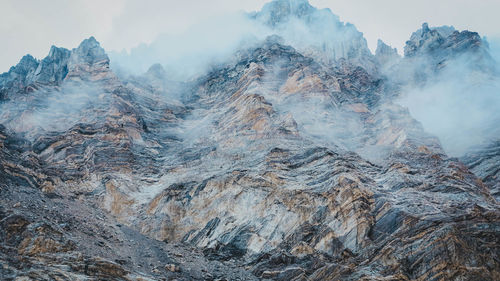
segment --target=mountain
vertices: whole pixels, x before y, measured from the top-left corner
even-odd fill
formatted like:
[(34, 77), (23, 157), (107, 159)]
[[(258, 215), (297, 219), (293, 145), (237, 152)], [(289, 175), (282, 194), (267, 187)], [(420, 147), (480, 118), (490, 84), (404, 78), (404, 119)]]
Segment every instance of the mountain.
[(359, 65), (369, 71), (375, 71), (376, 65), (363, 34), (357, 30), (355, 26), (349, 23), (344, 23), (339, 20), (339, 17), (332, 13), (330, 9), (318, 9), (310, 5), (307, 0), (280, 0), (271, 2), (263, 6), (263, 9), (250, 17), (270, 28), (272, 32), (284, 38), (286, 44), (292, 45), (305, 55), (312, 57), (318, 62), (328, 64), (334, 64), (340, 60), (346, 60), (355, 65)]
[(500, 158), (500, 152), (499, 141), (497, 140), (485, 145), (480, 146), (473, 150), (467, 153), (462, 159), (473, 172), (481, 178), (483, 182), (489, 186), (491, 194), (496, 198), (500, 198), (500, 180), (499, 182), (500, 174), (499, 164)]
[(415, 69), (418, 79), (426, 79), (426, 76), (434, 77), (436, 73), (450, 67), (455, 67), (454, 62), (459, 61), (461, 68), (463, 64), (468, 71), (474, 71), (491, 73), (495, 72), (495, 64), (489, 52), (488, 44), (475, 32), (465, 31), (459, 32), (452, 27), (444, 26), (446, 27), (429, 28), (428, 24), (424, 23), (421, 29), (413, 33), (410, 39), (406, 43), (404, 53), (407, 60), (417, 68)]
[(284, 45), (291, 45), (303, 54), (314, 59), (318, 62), (326, 65), (337, 64), (347, 61), (351, 64), (362, 67), (372, 74), (376, 72), (376, 62), (368, 47), (366, 40), (353, 24), (341, 22), (339, 18), (328, 9), (318, 9), (312, 6), (305, 0), (275, 0), (263, 6), (262, 11), (223, 16), (192, 26), (186, 33), (179, 35), (162, 34), (150, 44), (143, 44), (129, 51), (115, 52), (110, 53), (114, 69), (124, 69), (131, 73), (138, 74), (147, 70), (152, 64), (161, 63), (171, 78), (178, 80), (188, 80), (200, 75), (209, 70), (213, 64), (222, 64), (232, 59), (234, 52), (242, 48), (257, 45), (268, 36), (277, 35), (281, 37)]
[[(498, 146), (478, 147), (461, 158), (449, 157), (440, 139), (427, 131), (398, 100), (410, 86), (425, 87), (445, 71), (444, 65), (453, 65), (464, 54), (473, 58), (470, 69), (494, 78), (486, 48), (476, 33), (452, 31), (449, 27), (432, 29), (427, 26), (413, 34), (402, 57), (381, 41), (375, 55), (370, 53), (362, 36), (352, 25), (342, 23), (328, 10), (318, 10), (303, 0), (276, 0), (248, 17), (270, 27), (274, 34), (237, 47), (227, 59), (220, 60), (188, 80), (173, 79), (167, 65), (153, 64), (145, 74), (127, 74), (112, 67), (112, 62), (93, 36), (72, 50), (53, 47), (47, 57), (40, 61), (26, 55), (19, 64), (0, 76), (0, 275), (3, 279), (66, 280), (484, 280), (497, 280), (500, 275), (500, 207), (498, 200)], [(287, 32), (299, 27), (293, 21), (312, 29), (325, 45), (321, 49), (315, 40), (292, 41)], [(425, 69), (428, 78), (396, 75), (397, 68)], [(422, 57), (434, 58), (424, 65), (416, 62)]]

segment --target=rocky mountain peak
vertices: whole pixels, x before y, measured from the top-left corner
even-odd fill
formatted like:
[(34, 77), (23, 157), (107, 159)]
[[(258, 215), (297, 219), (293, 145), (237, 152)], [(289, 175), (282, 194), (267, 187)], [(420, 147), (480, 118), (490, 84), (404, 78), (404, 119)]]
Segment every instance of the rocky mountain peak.
[(398, 55), (397, 48), (393, 48), (381, 40), (379, 39), (377, 43), (377, 48), (375, 54), (377, 56), (396, 56)]
[(266, 4), (265, 4), (261, 12), (259, 13), (259, 17), (264, 20), (267, 24), (273, 27), (286, 22), (292, 17), (300, 18), (309, 15), (317, 10), (310, 5), (307, 0), (275, 0), (271, 2)]
[(162, 65), (160, 64), (153, 64), (148, 70), (146, 74), (155, 78), (161, 79), (166, 77), (166, 72)]
[(109, 59), (104, 49), (101, 47), (99, 42), (93, 37), (83, 40), (81, 44), (77, 48), (72, 50), (72, 63), (80, 63), (93, 64), (99, 62), (104, 62), (109, 64)]
[(99, 42), (93, 37), (83, 40), (79, 46), (71, 51), (71, 55), (68, 61), (68, 79), (81, 80), (90, 80), (95, 81), (100, 80), (109, 82), (115, 78), (115, 75), (109, 70), (110, 60), (104, 49), (101, 47)]
[(9, 78), (13, 79), (16, 78), (20, 78), (22, 79), (31, 74), (35, 71), (39, 64), (38, 60), (29, 54), (24, 56), (23, 56), (17, 65), (10, 68), (8, 72), (0, 74), (0, 86), (4, 85), (8, 82)]
[[(0, 101), (38, 88), (47, 85), (60, 85), (65, 78), (92, 79), (97, 80), (105, 78), (110, 78), (114, 75), (109, 76), (109, 59), (106, 53), (94, 37), (83, 40), (79, 47), (72, 50), (52, 46), (47, 56), (40, 61), (29, 55), (24, 56), (16, 66), (11, 68), (9, 71), (0, 75)], [(92, 72), (92, 75), (87, 75)]]
[(413, 57), (419, 55), (430, 55), (435, 57), (454, 56), (469, 52), (484, 52), (488, 47), (486, 42), (484, 42), (477, 32), (473, 32), (466, 30), (462, 31), (458, 31), (449, 26), (433, 27), (432, 28), (425, 22), (420, 29), (413, 33), (409, 41), (407, 41), (404, 49), (405, 57)]
[(377, 48), (375, 54), (375, 56), (379, 64), (383, 66), (392, 62), (394, 62), (401, 58), (400, 57), (398, 53), (396, 48), (392, 48), (392, 47), (386, 44), (381, 40), (379, 39), (377, 43)]
[(63, 59), (65, 56), (71, 52), (67, 49), (58, 47), (54, 45), (52, 45), (50, 49), (49, 53), (45, 59), (57, 60)]
[(31, 78), (31, 80), (41, 83), (45, 84), (50, 83), (57, 83), (63, 80), (66, 76), (68, 72), (67, 66), (71, 51), (64, 48), (59, 48), (55, 46), (52, 46), (47, 57), (42, 60), (36, 70), (34, 77)]
[(411, 57), (415, 55), (420, 52), (430, 52), (439, 48), (443, 44), (444, 40), (443, 36), (437, 31), (433, 29), (430, 29), (427, 23), (423, 23), (421, 29), (414, 33), (412, 35), (409, 41), (407, 41), (405, 46), (404, 51), (406, 57)]
[(28, 54), (28, 55), (23, 56), (19, 63), (15, 66), (11, 67), (7, 73), (0, 74), (0, 102), (5, 99), (9, 98), (16, 93), (24, 91), (26, 85), (34, 74), (40, 62), (32, 56)]
[(280, 36), (285, 40), (286, 44), (292, 45), (305, 55), (315, 58), (318, 62), (326, 64), (338, 64), (342, 59), (359, 66), (363, 65), (363, 67), (371, 72), (375, 71), (375, 60), (369, 49), (366, 40), (353, 24), (341, 22), (338, 16), (332, 13), (331, 9), (318, 9), (310, 5), (308, 1), (304, 0), (275, 0), (265, 5), (260, 12), (252, 16), (258, 21), (271, 28), (274, 33)]
[[(371, 70), (385, 59), (398, 58), (397, 51), (380, 40), (375, 57), (370, 53), (363, 36), (353, 25), (343, 23), (329, 10), (317, 10), (302, 0), (275, 0), (252, 18), (266, 24), (273, 32), (237, 48), (224, 63), (213, 63), (193, 79), (171, 80), (162, 65), (154, 63), (144, 75), (116, 75), (109, 67), (109, 58), (95, 38), (89, 37), (73, 50), (52, 47), (47, 57), (39, 61), (29, 55), (0, 78), (0, 93), (12, 98), (0, 102), (0, 279), (71, 280), (227, 280), (497, 280), (500, 273), (500, 206), (491, 195), (499, 196), (498, 142), (487, 151), (471, 155), (465, 164), (445, 153), (438, 138), (430, 134), (393, 95), (401, 93), (394, 76), (383, 77)], [(431, 56), (432, 70), (454, 54), (481, 44), (473, 33), (423, 26), (408, 42), (409, 56), (397, 59), (395, 65), (421, 67), (419, 56)], [(409, 76), (398, 68), (394, 67), (394, 73)]]
[(32, 56), (28, 54), (28, 55), (23, 56), (20, 61), (16, 66), (12, 67), (11, 67), (10, 71), (12, 71), (21, 74), (31, 70), (37, 67), (39, 62)]
[(422, 26), (421, 31), (422, 29), (422, 34), (425, 34), (431, 32), (431, 28), (430, 30), (428, 23), (423, 23)]
[(421, 28), (412, 34), (410, 40), (407, 41), (404, 50), (404, 55), (406, 62), (397, 69), (393, 75), (398, 76), (403, 80), (408, 79), (413, 80), (417, 83), (421, 83), (429, 79), (433, 79), (437, 73), (445, 69), (451, 70), (453, 67), (449, 68), (446, 66), (454, 65), (465, 71), (481, 73), (488, 75), (495, 75), (496, 69), (496, 65), (489, 52), (488, 43), (482, 39), (478, 33), (466, 30), (462, 31), (455, 30), (452, 26), (430, 27), (425, 22)]

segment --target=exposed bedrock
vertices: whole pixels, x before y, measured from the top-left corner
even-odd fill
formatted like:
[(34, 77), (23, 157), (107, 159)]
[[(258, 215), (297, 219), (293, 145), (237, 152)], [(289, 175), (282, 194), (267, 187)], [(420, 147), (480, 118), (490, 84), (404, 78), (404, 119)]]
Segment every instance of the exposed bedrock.
[[(412, 57), (444, 47), (447, 60), (454, 52), (471, 50), (482, 55), (480, 40), (473, 34), (423, 27), (407, 44), (407, 58), (400, 58), (394, 50), (381, 42), (376, 56), (364, 54), (365, 41), (351, 26), (342, 26), (358, 37), (348, 58), (334, 57), (329, 63), (307, 48), (295, 48), (273, 35), (255, 46), (239, 49), (228, 63), (214, 66), (210, 71), (188, 82), (171, 82), (162, 66), (156, 64), (142, 76), (119, 76), (110, 68), (108, 56), (92, 36), (72, 51), (53, 47), (48, 57), (40, 61), (28, 56), (0, 78), (0, 275), (3, 279), (66, 280), (354, 280), (500, 280), (500, 208), (498, 204), (498, 144), (472, 151), (461, 159), (448, 157), (438, 138), (426, 132), (407, 109), (392, 101), (401, 87), (378, 72), (389, 60), (407, 64)], [(278, 28), (284, 18), (307, 15), (312, 21), (317, 12), (304, 1), (276, 1), (254, 17)], [(452, 36), (464, 44), (451, 44)]]

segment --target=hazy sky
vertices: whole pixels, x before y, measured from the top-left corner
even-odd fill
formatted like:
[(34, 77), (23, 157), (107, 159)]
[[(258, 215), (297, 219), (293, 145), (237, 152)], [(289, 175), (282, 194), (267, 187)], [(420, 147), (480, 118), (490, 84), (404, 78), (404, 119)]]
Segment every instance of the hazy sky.
[[(0, 74), (18, 62), (22, 56), (29, 53), (38, 58), (47, 56), (51, 44), (71, 49), (75, 47), (84, 39), (92, 35), (108, 50), (129, 49), (143, 42), (151, 42), (159, 33), (179, 33), (198, 21), (239, 10), (254, 11), (260, 9), (267, 0), (91, 0), (50, 0), (46, 1), (34, 0), (0, 0), (0, 35), (2, 39), (0, 46)], [(328, 7), (344, 21), (353, 23), (365, 36), (371, 49), (375, 48), (377, 39), (380, 38), (401, 51), (405, 41), (410, 37), (411, 33), (420, 27), (422, 22), (429, 22), (430, 26), (445, 25), (452, 25), (461, 30), (466, 29), (477, 31), (486, 36), (500, 38), (500, 18), (497, 13), (500, 9), (500, 0), (314, 0), (309, 0), (312, 5), (321, 8)]]

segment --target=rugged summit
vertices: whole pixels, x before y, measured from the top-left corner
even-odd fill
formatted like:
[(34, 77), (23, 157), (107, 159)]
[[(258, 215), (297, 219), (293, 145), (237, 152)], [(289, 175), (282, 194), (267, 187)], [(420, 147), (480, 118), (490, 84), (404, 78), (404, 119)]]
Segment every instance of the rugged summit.
[(484, 183), (488, 185), (490, 189), (491, 194), (498, 200), (500, 200), (500, 140), (496, 140), (486, 145), (480, 146), (466, 154), (462, 159), (472, 171), (482, 179)]
[(483, 43), (478, 33), (474, 32), (466, 31), (459, 32), (452, 27), (429, 28), (428, 24), (424, 23), (421, 29), (413, 33), (409, 41), (406, 42), (405, 51), (405, 56), (410, 57), (424, 53), (437, 53), (442, 56), (449, 55), (457, 55), (471, 51), (477, 52), (482, 47)]
[(285, 43), (293, 45), (300, 51), (308, 56), (312, 57), (321, 63), (330, 64), (338, 62), (340, 60), (346, 60), (355, 65), (361, 66), (370, 72), (375, 70), (375, 64), (373, 56), (368, 48), (367, 43), (362, 33), (358, 31), (354, 25), (341, 22), (338, 16), (332, 13), (330, 9), (318, 9), (310, 5), (307, 0), (277, 0), (269, 3), (264, 6), (261, 11), (251, 16), (259, 22), (271, 27), (272, 31), (285, 39)]
[(381, 40), (379, 39), (377, 43), (377, 48), (375, 54), (379, 64), (382, 65), (386, 65), (392, 62), (397, 60), (400, 57), (396, 48), (392, 48), (392, 47), (386, 44)]
[[(470, 74), (476, 73), (480, 73), (488, 75), (497, 75), (496, 64), (489, 53), (488, 44), (476, 32), (464, 31), (458, 31), (451, 27), (447, 26), (430, 28), (425, 22), (420, 29), (412, 34), (410, 40), (407, 41), (404, 50), (404, 56), (405, 60), (389, 74), (396, 76), (402, 72), (405, 80), (403, 83), (421, 83), (431, 79), (439, 80), (439, 74), (444, 71), (451, 70), (454, 68), (462, 69)], [(408, 81), (408, 79), (413, 79), (413, 81)]]
[[(400, 92), (410, 89), (417, 92), (422, 98), (412, 102), (417, 103), (423, 100), (431, 98), (433, 103), (426, 103), (425, 114), (434, 116), (441, 111), (456, 115), (441, 117), (447, 119), (455, 119), (463, 121), (452, 127), (440, 126), (442, 130), (453, 131), (448, 138), (446, 134), (440, 135), (440, 139), (443, 144), (452, 147), (458, 147), (458, 156), (492, 189), (492, 193), (497, 197), (498, 181), (497, 175), (498, 169), (498, 154), (497, 144), (500, 137), (500, 132), (497, 125), (500, 120), (497, 108), (500, 103), (498, 92), (500, 81), (497, 62), (493, 60), (489, 52), (489, 43), (475, 32), (465, 31), (458, 31), (449, 26), (431, 27), (424, 23), (422, 28), (412, 34), (411, 39), (406, 42), (404, 59), (385, 60), (385, 75), (392, 80)], [(467, 124), (470, 119), (479, 121)], [(462, 139), (472, 139), (461, 144)], [(439, 119), (430, 121), (439, 124)], [(476, 139), (467, 136), (472, 134)], [(440, 104), (433, 108), (433, 104)], [(456, 118), (463, 115), (465, 118)]]
[(18, 98), (20, 95), (35, 91), (46, 86), (59, 86), (67, 77), (72, 79), (79, 77), (78, 79), (86, 79), (82, 76), (88, 76), (94, 72), (101, 72), (103, 76), (109, 67), (109, 58), (94, 37), (92, 37), (83, 41), (78, 48), (71, 50), (52, 46), (47, 57), (40, 61), (37, 60), (30, 55), (23, 56), (19, 64), (9, 70), (9, 72), (1, 74), (0, 81), (0, 99)]
[[(266, 5), (254, 18), (268, 23), (278, 34), (237, 50), (226, 63), (213, 65), (207, 72), (190, 81), (172, 81), (159, 63), (140, 76), (117, 74), (109, 66), (110, 60), (93, 36), (71, 51), (53, 47), (48, 57), (39, 61), (28, 55), (1, 77), (0, 138), (0, 275), (3, 279), (68, 280), (486, 280), (500, 279), (500, 207), (495, 198), (498, 194), (498, 149), (472, 151), (464, 162), (447, 155), (438, 138), (426, 132), (407, 110), (392, 99), (404, 89), (402, 82), (385, 75), (410, 61), (435, 43), (414, 43), (415, 54), (400, 58), (394, 50), (381, 42), (376, 55), (358, 56), (350, 51), (337, 57), (337, 45), (362, 50), (366, 43), (360, 34), (344, 36), (356, 28), (335, 22), (329, 11), (315, 9), (305, 1), (279, 0)], [(321, 54), (334, 54), (330, 62), (309, 49), (312, 45), (290, 45), (284, 31), (294, 19), (318, 28), (317, 21), (329, 23), (319, 30), (333, 47), (321, 49)], [(425, 28), (409, 41), (439, 42), (438, 48), (448, 48), (445, 42), (461, 36), (453, 31), (441, 42), (447, 28), (434, 32)], [(343, 41), (328, 40), (343, 37)]]

